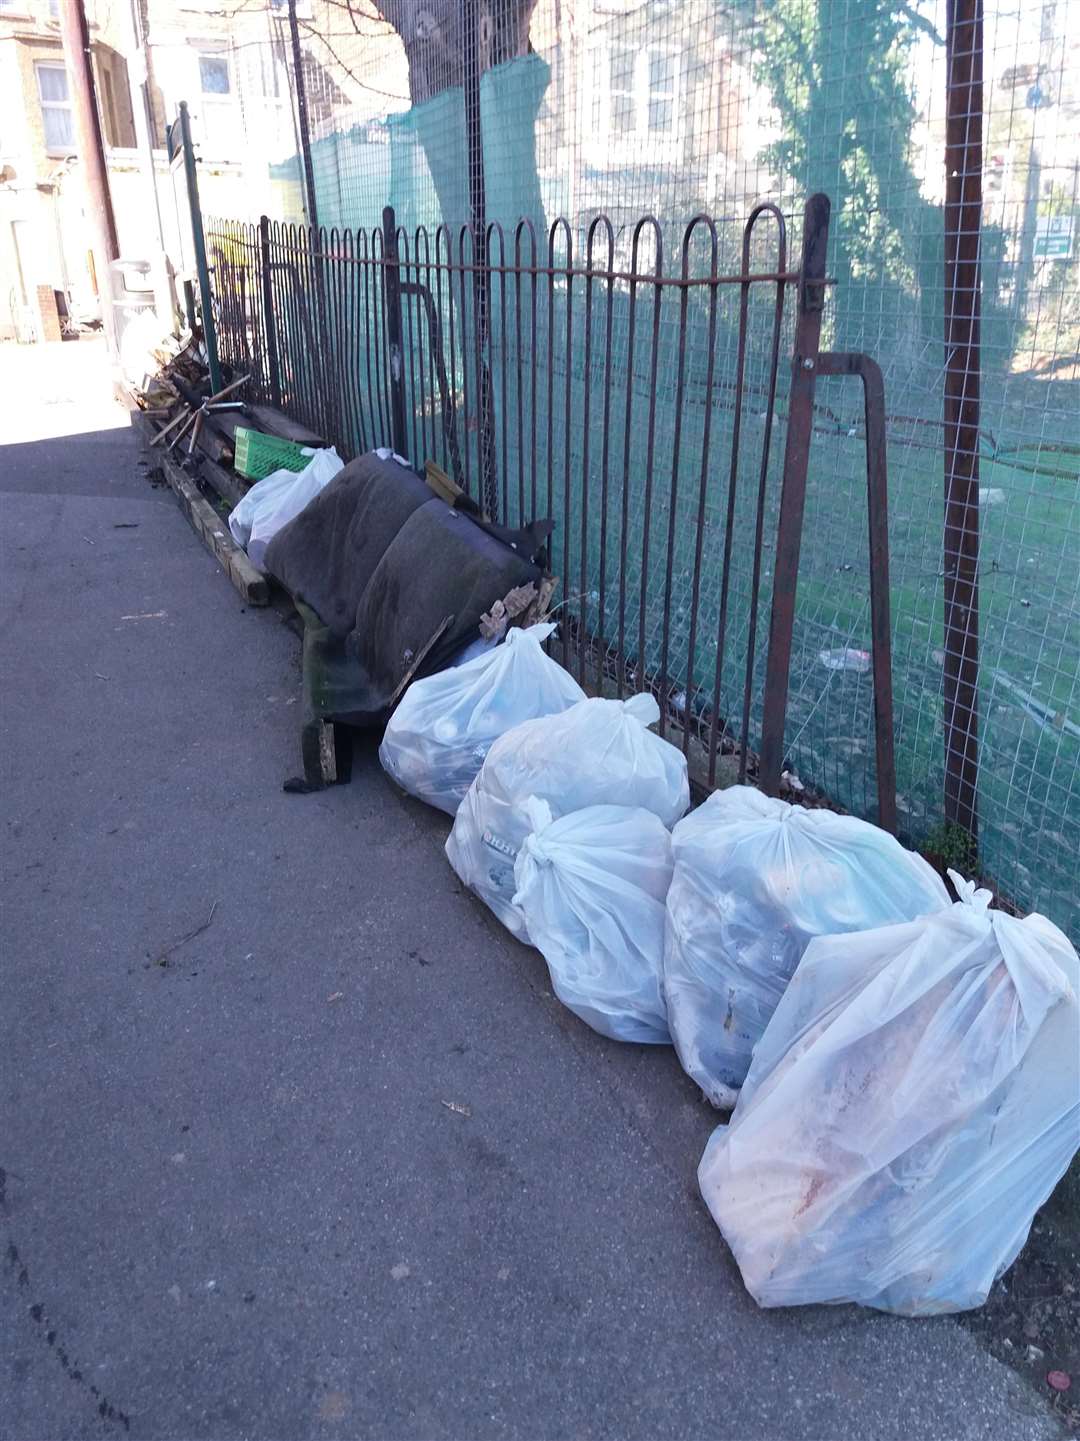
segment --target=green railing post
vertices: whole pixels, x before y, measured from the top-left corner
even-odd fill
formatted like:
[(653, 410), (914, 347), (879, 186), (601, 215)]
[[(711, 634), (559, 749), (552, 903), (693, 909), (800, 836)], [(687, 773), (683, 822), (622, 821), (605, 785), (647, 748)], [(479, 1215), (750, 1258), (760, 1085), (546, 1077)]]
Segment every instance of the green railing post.
[(212, 307), (212, 294), (201, 207), (199, 199), (197, 172), (187, 102), (181, 101), (179, 105), (179, 124), (196, 266), (200, 292), (203, 332), (212, 394), (217, 394), (223, 387)]

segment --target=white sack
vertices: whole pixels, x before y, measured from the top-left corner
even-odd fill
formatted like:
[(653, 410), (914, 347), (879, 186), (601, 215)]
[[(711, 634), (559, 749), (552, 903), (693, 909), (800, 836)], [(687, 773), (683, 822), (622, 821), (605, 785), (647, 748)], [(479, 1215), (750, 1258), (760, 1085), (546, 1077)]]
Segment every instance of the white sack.
[(681, 751), (646, 728), (659, 719), (659, 707), (652, 695), (638, 694), (625, 701), (592, 698), (583, 700), (560, 714), (525, 722), (496, 740), (458, 811), (445, 851), (455, 870), (519, 939), (529, 940), (521, 909), (513, 904), (515, 889), (514, 866), (520, 846), (532, 828), (525, 805), (531, 795), (547, 801), (555, 818), (597, 803), (641, 807), (654, 813), (668, 828), (685, 812), (690, 802), (686, 763)]
[(343, 463), (333, 447), (310, 452), (312, 458), (302, 472), (278, 469), (255, 483), (229, 515), (228, 524), (233, 537), (246, 551), (253, 565), (262, 572), (267, 545), (275, 534), (298, 514), (343, 468)]
[(378, 755), (385, 770), (405, 791), (454, 816), (494, 741), (523, 721), (563, 711), (586, 697), (570, 673), (543, 651), (542, 644), (556, 629), (551, 623), (524, 628), (510, 628), (503, 642), (455, 666), (411, 683), (388, 723)]
[(733, 1107), (753, 1051), (809, 941), (818, 935), (861, 930), (910, 919), (950, 903), (944, 884), (924, 859), (904, 849), (891, 835), (857, 818), (793, 806), (742, 785), (715, 793), (674, 829), (675, 870), (668, 898), (663, 983), (672, 1037), (684, 1068), (717, 1107)]
[(672, 872), (671, 836), (659, 817), (644, 809), (607, 805), (589, 806), (554, 821), (549, 804), (533, 797), (525, 805), (532, 829), (522, 845), (515, 865), (516, 892), (512, 902), (522, 913), (529, 935), (547, 961), (554, 991), (563, 1003), (599, 1033), (616, 1040), (664, 1044), (670, 1043), (660, 986), (664, 925), (664, 903)]
[(953, 876), (963, 901), (908, 924), (812, 941), (756, 1052), (730, 1125), (714, 1132), (699, 1166), (700, 1190), (737, 1260), (749, 1291), (762, 1306), (851, 1301), (910, 1316), (977, 1308), (1023, 1246), (1033, 1218), (1071, 1162), (1080, 1138), (1080, 974), (1076, 952), (1062, 932), (1039, 914), (1021, 921), (988, 909), (991, 894)]

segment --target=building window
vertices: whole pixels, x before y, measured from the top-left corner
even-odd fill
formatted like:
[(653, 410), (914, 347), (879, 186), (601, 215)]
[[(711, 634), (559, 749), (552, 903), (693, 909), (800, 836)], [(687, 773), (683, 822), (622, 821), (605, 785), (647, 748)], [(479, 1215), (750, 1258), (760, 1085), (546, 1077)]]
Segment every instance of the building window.
[(106, 138), (109, 144), (114, 146), (119, 144), (119, 132), (116, 107), (111, 74), (108, 68), (102, 68), (101, 74), (106, 124)]
[(638, 97), (636, 88), (637, 78), (637, 51), (627, 46), (613, 45), (608, 48), (609, 110), (611, 127), (617, 136), (633, 135), (637, 126)]
[(280, 100), (287, 92), (288, 87), (287, 78), (283, 75), (284, 66), (271, 43), (257, 46), (255, 59), (259, 92), (267, 100)]
[(71, 153), (74, 148), (74, 129), (66, 69), (62, 63), (39, 62), (35, 66), (39, 97), (41, 106), (46, 149), (51, 153), (57, 152), (65, 154)]
[(199, 58), (199, 66), (201, 89), (204, 95), (228, 95), (232, 92), (228, 59), (218, 56), (202, 54)]
[(635, 160), (642, 164), (675, 163), (680, 159), (679, 54), (656, 46), (639, 46), (599, 37), (590, 48), (587, 73), (591, 90), (592, 129), (586, 141), (593, 163), (604, 163), (605, 154), (618, 165)]
[[(204, 147), (207, 155), (219, 160), (241, 160), (245, 144), (238, 93), (242, 89), (239, 73), (234, 75), (232, 54), (207, 42), (194, 46), (201, 100), (196, 110), (196, 137)], [(238, 61), (242, 66), (244, 57), (241, 51)]]
[(648, 60), (647, 127), (650, 134), (669, 135), (673, 133), (675, 122), (675, 102), (678, 74), (677, 57), (672, 53), (649, 49)]

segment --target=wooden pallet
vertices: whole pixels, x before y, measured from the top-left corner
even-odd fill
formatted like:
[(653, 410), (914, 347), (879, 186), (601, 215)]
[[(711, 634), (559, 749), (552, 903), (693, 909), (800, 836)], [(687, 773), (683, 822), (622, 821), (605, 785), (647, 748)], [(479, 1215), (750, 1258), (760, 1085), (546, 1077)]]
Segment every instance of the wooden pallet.
[[(266, 577), (256, 570), (241, 547), (234, 540), (226, 522), (199, 490), (194, 480), (168, 452), (150, 451), (196, 533), (219, 563), (245, 602), (253, 606), (266, 606), (270, 600), (270, 585)], [(131, 412), (131, 422), (145, 446), (154, 433), (152, 423), (138, 410)], [(220, 472), (218, 477), (206, 476), (210, 482), (227, 474), (204, 456), (200, 461), (202, 469)]]

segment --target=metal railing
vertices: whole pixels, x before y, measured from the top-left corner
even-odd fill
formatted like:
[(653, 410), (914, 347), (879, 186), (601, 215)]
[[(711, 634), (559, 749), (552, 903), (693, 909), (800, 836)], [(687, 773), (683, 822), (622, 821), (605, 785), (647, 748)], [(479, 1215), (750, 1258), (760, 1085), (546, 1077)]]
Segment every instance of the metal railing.
[[(560, 658), (594, 693), (617, 695), (649, 688), (661, 702), (661, 731), (683, 746), (699, 784), (714, 787), (719, 771), (776, 793), (785, 767), (784, 734), (807, 475), (818, 376), (856, 376), (864, 384), (876, 778), (880, 824), (895, 829), (883, 384), (878, 366), (868, 357), (820, 350), (830, 202), (817, 194), (804, 207), (799, 267), (790, 268), (787, 219), (776, 205), (760, 204), (735, 228), (699, 214), (681, 232), (674, 268), (665, 263), (665, 233), (653, 216), (619, 231), (599, 215), (578, 238), (561, 218), (541, 241), (527, 220), (509, 234), (489, 225), (479, 247), (469, 227), (406, 233), (387, 209), (381, 227), (353, 232), (274, 224), (207, 223), (218, 344), (223, 366), (251, 374), (254, 392), (325, 436), (345, 457), (388, 444), (418, 467), (435, 461), (492, 520), (511, 527), (549, 516), (555, 523), (550, 567), (562, 580)], [(793, 368), (785, 397), (778, 383), (786, 340)], [(764, 656), (759, 632), (769, 611)]]

